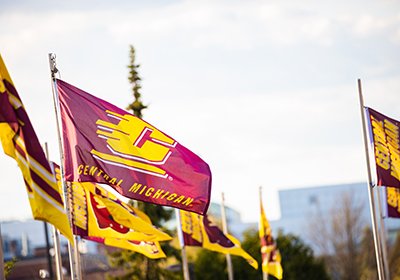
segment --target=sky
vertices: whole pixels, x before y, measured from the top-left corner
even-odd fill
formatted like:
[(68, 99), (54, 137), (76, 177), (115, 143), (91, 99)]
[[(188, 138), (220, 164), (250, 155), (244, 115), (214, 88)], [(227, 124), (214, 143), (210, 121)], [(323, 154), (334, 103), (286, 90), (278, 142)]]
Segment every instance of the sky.
[[(210, 165), (213, 176), (212, 201), (221, 202), (221, 191), (225, 193), (226, 204), (240, 212), (245, 222), (257, 222), (259, 215), (258, 187), (263, 186), (263, 201), (267, 216), (272, 221), (280, 216), (278, 190), (367, 181), (357, 84), (358, 77), (362, 81), (365, 104), (393, 118), (400, 119), (400, 2), (393, 0), (335, 0), (319, 1), (257, 0), (241, 1), (237, 0), (101, 1), (22, 1), (3, 0), (0, 5), (0, 51), (41, 142), (49, 145), (50, 159), (59, 162), (57, 134), (47, 53), (55, 53), (62, 79), (121, 108), (125, 108), (133, 99), (128, 81), (129, 45), (135, 46), (142, 84), (142, 101), (150, 107), (143, 112), (144, 119), (194, 152)], [(0, 152), (0, 221), (31, 218), (28, 200), (20, 172), (15, 161)]]

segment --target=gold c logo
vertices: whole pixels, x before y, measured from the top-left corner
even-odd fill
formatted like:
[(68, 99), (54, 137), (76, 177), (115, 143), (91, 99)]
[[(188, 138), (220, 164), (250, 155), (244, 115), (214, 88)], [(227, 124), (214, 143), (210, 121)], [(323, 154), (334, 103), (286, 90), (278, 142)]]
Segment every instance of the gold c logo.
[(123, 167), (157, 176), (166, 178), (168, 174), (158, 166), (163, 165), (168, 159), (171, 154), (170, 148), (176, 147), (176, 142), (171, 138), (167, 136), (160, 131), (140, 119), (130, 115), (121, 115), (107, 110), (107, 115), (111, 118), (119, 120), (118, 125), (101, 119), (96, 122), (98, 130), (96, 132), (99, 137), (106, 140), (107, 146), (111, 153), (103, 153), (93, 149), (91, 152), (95, 158), (110, 164)]

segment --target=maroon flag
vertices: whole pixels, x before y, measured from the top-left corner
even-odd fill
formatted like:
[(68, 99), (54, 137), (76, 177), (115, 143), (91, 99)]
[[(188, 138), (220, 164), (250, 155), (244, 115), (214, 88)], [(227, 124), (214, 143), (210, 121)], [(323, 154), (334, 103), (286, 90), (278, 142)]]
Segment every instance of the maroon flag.
[(104, 183), (110, 185), (122, 195), (131, 198), (155, 204), (170, 206), (202, 214), (206, 212), (209, 204), (211, 188), (211, 174), (209, 166), (199, 157), (172, 138), (148, 123), (121, 109), (105, 101), (95, 97), (61, 80), (57, 80), (57, 86), (59, 93), (63, 131), (65, 162), (64, 160), (66, 181), (93, 182)]
[(223, 248), (227, 249), (235, 247), (235, 244), (214, 224), (210, 221), (207, 215), (205, 215), (202, 217), (198, 215), (187, 213), (181, 211), (182, 230), (183, 234), (184, 244), (187, 246), (195, 246), (204, 247), (206, 243), (217, 245)]
[(388, 217), (395, 218), (400, 218), (400, 189), (396, 188), (388, 187), (386, 189), (386, 201), (387, 207)]
[(63, 199), (59, 192), (53, 172), (43, 150), (26, 110), (3, 61), (0, 54), (0, 142), (6, 155), (15, 159), (22, 173), (34, 219), (49, 222), (59, 229), (66, 237), (72, 240), (72, 233), (64, 207)]
[(369, 124), (370, 133), (374, 148), (374, 156), (376, 165), (377, 179), (377, 186), (388, 186), (400, 188), (400, 140), (399, 128), (400, 126), (398, 121), (390, 118), (370, 108), (366, 108)]
[(278, 279), (283, 279), (283, 270), (281, 264), (281, 257), (280, 253), (272, 236), (272, 232), (267, 218), (265, 214), (261, 198), (261, 191), (260, 194), (260, 211), (259, 234), (261, 245), (262, 271), (273, 276)]
[(257, 269), (258, 265), (257, 261), (245, 251), (241, 248), (241, 244), (236, 238), (229, 234), (225, 234), (214, 224), (210, 221), (207, 215), (201, 216), (197, 214), (183, 211), (180, 211), (180, 219), (183, 236), (183, 244), (186, 246), (202, 247), (209, 250), (226, 254), (230, 254), (240, 256), (247, 260), (250, 265)]

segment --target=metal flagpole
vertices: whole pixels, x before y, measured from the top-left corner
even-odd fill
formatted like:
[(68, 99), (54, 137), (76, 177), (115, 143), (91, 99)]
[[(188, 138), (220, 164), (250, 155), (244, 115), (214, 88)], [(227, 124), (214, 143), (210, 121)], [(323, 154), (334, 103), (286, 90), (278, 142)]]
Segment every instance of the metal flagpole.
[[(224, 202), (225, 202), (224, 195), (223, 191), (221, 194), (221, 216), (223, 232), (225, 235), (229, 233), (228, 232), (226, 217)], [(233, 270), (231, 256), (230, 254), (226, 254), (226, 258), (228, 271), (228, 278), (229, 280), (233, 280), (234, 278), (233, 274)]]
[(0, 224), (0, 278), (1, 280), (5, 279), (5, 275), (4, 262), (3, 245), (2, 235), (1, 230), (1, 222)]
[[(261, 214), (261, 210), (264, 210), (261, 208), (262, 202), (262, 186), (260, 186), (259, 189), (260, 205), (260, 216)], [(262, 272), (263, 280), (268, 280), (268, 274), (266, 271), (265, 273), (263, 269), (262, 270)], [(268, 263), (269, 257), (267, 254), (267, 266), (268, 268)], [(262, 268), (263, 268), (264, 261), (263, 259), (261, 260), (262, 264)], [(260, 223), (259, 226), (261, 226)]]
[(74, 239), (74, 254), (76, 269), (77, 279), (82, 279), (81, 259), (81, 256), (79, 250), (79, 237), (75, 235), (73, 235)]
[[(52, 231), (53, 244), (54, 248), (55, 257), (56, 271), (57, 279), (59, 280), (63, 280), (62, 268), (62, 264), (60, 246), (59, 232), (54, 225), (51, 225)], [(47, 160), (49, 161), (49, 156), (48, 145), (46, 141), (45, 144), (45, 151)], [(50, 275), (52, 275), (52, 269)]]
[(371, 173), (370, 164), (368, 144), (366, 126), (364, 107), (364, 103), (362, 94), (361, 81), (362, 80), (358, 79), (358, 86), (359, 96), (360, 108), (362, 123), (363, 134), (365, 153), (367, 169), (368, 177), (368, 189), (370, 208), (370, 212), (372, 223), (372, 229), (374, 241), (375, 253), (377, 265), (378, 275), (379, 280), (386, 279), (383, 270), (382, 260), (381, 255), (382, 255), (381, 250), (381, 244), (380, 240), (377, 226), (377, 222), (375, 210), (375, 205), (373, 193), (372, 177)]
[(177, 225), (177, 232), (180, 245), (181, 249), (182, 259), (182, 265), (184, 280), (190, 280), (189, 270), (186, 252), (183, 236), (182, 228), (181, 227), (180, 210), (176, 208), (175, 210)]
[(387, 240), (386, 236), (385, 223), (382, 206), (381, 195), (381, 188), (376, 188), (378, 203), (378, 207), (380, 215), (379, 222), (380, 220), (380, 230), (381, 242), (383, 261), (383, 266), (385, 273), (386, 278), (390, 280), (390, 275), (388, 258), (387, 249)]
[[(58, 71), (56, 67), (56, 58), (55, 54), (51, 53), (47, 56), (49, 56), (49, 62), (51, 73), (52, 86), (53, 98), (55, 110), (57, 127), (59, 148), (60, 158), (60, 167), (61, 179), (63, 186), (63, 191), (64, 197), (65, 207), (70, 224), (72, 229), (72, 220), (70, 208), (70, 201), (68, 193), (68, 187), (65, 180), (64, 174), (64, 163), (63, 144), (61, 135), (60, 122), (60, 111), (58, 95), (57, 84), (56, 80), (55, 75)], [(79, 254), (77, 246), (75, 236), (74, 239), (74, 244), (70, 244), (68, 241), (68, 248), (70, 261), (71, 275), (71, 280), (81, 280), (80, 269), (80, 264), (77, 259), (78, 254)]]
[(56, 271), (57, 279), (59, 280), (63, 280), (63, 276), (62, 263), (60, 246), (59, 231), (55, 228), (57, 227), (52, 226), (52, 235), (54, 244), (54, 248), (56, 267)]
[(47, 222), (43, 222), (45, 235), (46, 247), (46, 252), (48, 264), (49, 274), (49, 278), (52, 280), (54, 280), (54, 276), (52, 264), (52, 261), (50, 253), (50, 245), (48, 233), (48, 229)]

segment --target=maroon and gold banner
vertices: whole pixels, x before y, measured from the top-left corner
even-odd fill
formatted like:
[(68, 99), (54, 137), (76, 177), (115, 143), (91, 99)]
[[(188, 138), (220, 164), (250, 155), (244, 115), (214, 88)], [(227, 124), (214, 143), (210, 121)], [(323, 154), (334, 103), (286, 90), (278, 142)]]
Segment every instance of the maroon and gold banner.
[(202, 216), (197, 214), (184, 211), (179, 211), (180, 213), (181, 226), (183, 235), (183, 242), (185, 246), (191, 246), (202, 247), (209, 250), (227, 254), (230, 254), (240, 256), (247, 260), (250, 265), (257, 270), (258, 266), (257, 261), (241, 248), (240, 242), (234, 237), (228, 234), (226, 235), (214, 224), (208, 219), (207, 215)]
[(63, 235), (72, 240), (72, 234), (68, 219), (64, 207), (64, 203), (57, 186), (55, 178), (26, 111), (13, 83), (1, 56), (0, 57), (0, 140), (5, 154), (15, 159), (22, 173), (34, 219), (46, 221), (58, 228)]
[(377, 179), (377, 186), (388, 186), (400, 188), (400, 136), (399, 129), (400, 125), (398, 121), (390, 118), (370, 108), (366, 108), (369, 124), (370, 133), (374, 148), (374, 156), (376, 165)]
[(73, 221), (73, 233), (85, 239), (105, 244), (105, 245), (120, 248), (137, 252), (142, 254), (149, 258), (155, 259), (160, 258), (165, 258), (166, 256), (162, 250), (159, 241), (165, 241), (173, 239), (169, 235), (159, 230), (151, 224), (149, 217), (141, 211), (130, 206), (120, 201), (110, 194), (106, 195), (106, 192), (98, 186), (91, 183), (73, 183), (71, 189), (71, 201)]
[(141, 241), (129, 240), (114, 238), (102, 238), (88, 237), (84, 237), (84, 239), (104, 244), (108, 246), (117, 247), (123, 249), (134, 251), (142, 254), (151, 259), (165, 258), (166, 256), (161, 247), (159, 242), (155, 241)]
[(395, 218), (400, 218), (400, 189), (396, 188), (388, 187), (386, 187), (386, 197), (387, 207), (388, 217)]
[(272, 236), (271, 228), (265, 214), (262, 202), (260, 196), (260, 215), (259, 230), (259, 234), (261, 245), (262, 264), (262, 268), (263, 272), (272, 275), (278, 279), (282, 279), (283, 275), (283, 270), (281, 264), (281, 257), (280, 253)]
[(70, 189), (71, 205), (73, 220), (73, 230), (74, 234), (82, 236), (109, 237), (130, 240), (153, 241), (164, 241), (173, 239), (169, 235), (161, 231), (152, 225), (149, 217), (139, 210), (129, 206), (106, 192), (101, 188), (91, 183), (72, 183)]
[(208, 165), (202, 159), (170, 137), (153, 126), (129, 113), (105, 101), (95, 97), (61, 80), (57, 80), (57, 85), (59, 92), (63, 130), (66, 181), (71, 181), (104, 183), (110, 185), (122, 195), (131, 198), (155, 204), (170, 206), (202, 214), (206, 212), (209, 204), (211, 188), (211, 173)]
[[(149, 217), (143, 212), (127, 204), (120, 200), (114, 195), (97, 184), (88, 182), (82, 183), (73, 182), (73, 183), (68, 182), (68, 189), (71, 215), (72, 217), (73, 233), (82, 237), (105, 238), (109, 238), (129, 240), (152, 241), (165, 241), (173, 239), (169, 235), (154, 227)], [(61, 187), (59, 166), (53, 163), (58, 182)]]

